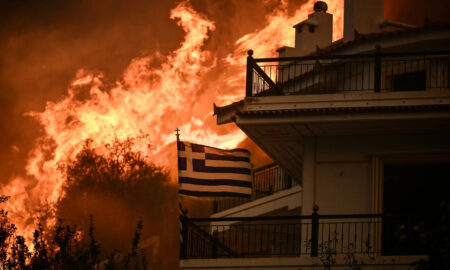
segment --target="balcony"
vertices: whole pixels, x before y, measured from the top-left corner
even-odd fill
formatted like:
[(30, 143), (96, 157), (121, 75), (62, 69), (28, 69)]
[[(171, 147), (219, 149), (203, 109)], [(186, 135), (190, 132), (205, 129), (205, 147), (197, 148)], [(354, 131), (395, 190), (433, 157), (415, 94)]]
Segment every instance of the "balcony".
[[(190, 219), (182, 216), (183, 229), (182, 234), (184, 240), (180, 247), (181, 259), (241, 258), (288, 257), (317, 257), (343, 255), (367, 255), (371, 256), (390, 255), (417, 255), (426, 254), (426, 247), (410, 232), (416, 229), (423, 222), (424, 218), (400, 216), (384, 216), (380, 214), (342, 215), (320, 215), (316, 212), (309, 216), (217, 218), (200, 218)], [(407, 240), (402, 240), (402, 230), (408, 235)]]
[(304, 179), (304, 173), (299, 165), (303, 163), (305, 148), (313, 138), (330, 138), (334, 136), (369, 136), (375, 134), (385, 137), (396, 136), (400, 134), (441, 134), (450, 132), (449, 120), (450, 94), (450, 51), (390, 53), (378, 49), (374, 53), (347, 55), (329, 55), (276, 58), (253, 58), (251, 51), (247, 59), (246, 99), (221, 107), (214, 108), (218, 124), (234, 123), (276, 162), (286, 168), (295, 179)]
[(445, 90), (450, 89), (450, 52), (446, 51), (442, 52), (388, 53), (382, 53), (378, 46), (374, 54), (336, 55), (297, 57), (273, 58), (262, 58), (256, 59), (252, 57), (252, 50), (247, 58), (246, 97), (270, 96), (279, 95), (321, 94), (362, 91), (367, 92), (405, 91), (416, 91), (436, 89)]
[(298, 184), (292, 179), (286, 171), (274, 163), (255, 169), (253, 172), (253, 187), (252, 191), (253, 193), (251, 199), (239, 198), (226, 199), (218, 200), (213, 201), (213, 213), (216, 213), (227, 210), (246, 203), (271, 195), (277, 192), (288, 189)]

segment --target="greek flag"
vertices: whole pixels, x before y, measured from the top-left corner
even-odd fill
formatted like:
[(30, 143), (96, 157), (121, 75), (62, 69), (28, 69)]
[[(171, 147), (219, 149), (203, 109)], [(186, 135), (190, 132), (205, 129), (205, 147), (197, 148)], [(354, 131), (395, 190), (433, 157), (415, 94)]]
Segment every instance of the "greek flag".
[(198, 196), (241, 197), (250, 198), (252, 185), (251, 176), (250, 151), (243, 149), (224, 150), (202, 145), (186, 142), (178, 141), (178, 158), (179, 192), (181, 194), (192, 196)]

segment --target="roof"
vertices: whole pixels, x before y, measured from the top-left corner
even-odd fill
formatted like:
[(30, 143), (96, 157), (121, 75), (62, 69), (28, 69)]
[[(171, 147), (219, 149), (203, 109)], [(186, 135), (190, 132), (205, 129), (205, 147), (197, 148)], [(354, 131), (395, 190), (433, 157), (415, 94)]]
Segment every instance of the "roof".
[(415, 111), (419, 110), (434, 111), (447, 110), (450, 108), (450, 104), (438, 104), (434, 105), (417, 105), (395, 106), (387, 106), (365, 107), (339, 107), (317, 108), (306, 108), (308, 109), (301, 108), (297, 109), (271, 110), (247, 111), (241, 111), (236, 113), (239, 115), (266, 115), (289, 114), (293, 114), (302, 113), (306, 115), (311, 114), (341, 113), (358, 112), (374, 112), (387, 111), (391, 112), (398, 111)]
[(348, 47), (362, 43), (367, 42), (378, 40), (382, 38), (386, 38), (403, 35), (412, 34), (417, 34), (428, 31), (433, 30), (450, 30), (450, 24), (432, 24), (421, 27), (411, 27), (409, 28), (405, 26), (404, 28), (398, 30), (378, 32), (365, 34), (358, 33), (355, 29), (355, 37), (352, 41), (345, 42), (341, 39), (334, 42), (328, 46), (323, 48), (318, 48), (316, 54), (320, 55), (324, 55), (333, 53), (339, 50), (344, 49)]
[(425, 111), (429, 112), (438, 111), (448, 111), (450, 108), (450, 104), (408, 105), (378, 106), (335, 107), (306, 108), (261, 110), (244, 110), (245, 104), (243, 99), (241, 101), (233, 103), (229, 105), (221, 107), (214, 106), (214, 115), (219, 115), (221, 119), (218, 118), (218, 123), (223, 124), (235, 121), (235, 117), (238, 115), (247, 116), (275, 116), (280, 115), (285, 116), (301, 114), (305, 116), (310, 115), (334, 114), (362, 112), (367, 113), (390, 112), (405, 112), (412, 111), (410, 112)]
[(225, 106), (219, 107), (215, 104), (213, 104), (214, 108), (214, 114), (212, 115), (217, 115), (220, 113), (228, 112), (232, 111), (234, 112), (238, 111), (242, 111), (244, 107), (244, 100), (240, 100), (242, 101), (235, 102), (231, 104)]
[(293, 28), (297, 28), (302, 25), (305, 24), (307, 25), (318, 26), (318, 22), (316, 20), (312, 19), (308, 19), (306, 20), (301, 22), (293, 26)]

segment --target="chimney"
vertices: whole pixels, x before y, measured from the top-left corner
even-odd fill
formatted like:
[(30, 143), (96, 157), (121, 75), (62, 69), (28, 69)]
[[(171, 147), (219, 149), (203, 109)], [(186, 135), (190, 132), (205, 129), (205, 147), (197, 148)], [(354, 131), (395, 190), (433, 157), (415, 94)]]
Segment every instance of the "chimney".
[(333, 19), (333, 15), (326, 12), (328, 8), (326, 3), (322, 1), (317, 1), (314, 5), (314, 13), (308, 15), (308, 19), (294, 26), (296, 30), (295, 41), (295, 48), (299, 51), (301, 55), (305, 55), (311, 53), (315, 51), (317, 46), (321, 48), (328, 46), (332, 43)]
[(295, 37), (295, 48), (283, 47), (277, 50), (280, 57), (295, 56), (302, 56), (307, 55), (316, 51), (316, 47), (322, 48), (332, 44), (333, 15), (326, 12), (328, 8), (326, 3), (322, 1), (317, 1), (314, 5), (314, 13), (308, 15), (308, 19), (299, 23), (294, 26), (296, 32)]
[(344, 42), (350, 41), (355, 39), (355, 31), (361, 34), (373, 33), (381, 31), (380, 25), (384, 20), (384, 0), (345, 0), (344, 5)]

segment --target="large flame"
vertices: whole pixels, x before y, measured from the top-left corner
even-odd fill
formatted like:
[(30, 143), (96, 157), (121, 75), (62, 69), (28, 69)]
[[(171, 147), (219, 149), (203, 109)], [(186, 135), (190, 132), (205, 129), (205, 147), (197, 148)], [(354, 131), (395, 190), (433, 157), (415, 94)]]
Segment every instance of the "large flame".
[[(293, 43), (292, 25), (304, 19), (311, 10), (314, 1), (310, 0), (289, 16), (286, 2), (282, 1), (281, 6), (266, 17), (267, 22), (266, 26), (237, 40), (234, 50), (224, 59), (217, 59), (216, 53), (202, 49), (209, 35), (215, 28), (215, 23), (192, 8), (188, 1), (183, 1), (171, 10), (170, 16), (186, 33), (178, 49), (166, 56), (157, 53), (144, 57), (133, 59), (123, 74), (123, 77), (112, 86), (106, 85), (102, 74), (83, 70), (78, 71), (69, 88), (66, 97), (58, 101), (48, 102), (43, 112), (28, 113), (40, 122), (46, 135), (36, 140), (35, 146), (29, 156), (26, 168), (27, 176), (14, 178), (1, 189), (1, 193), (12, 196), (8, 208), (12, 220), (26, 236), (30, 237), (35, 222), (45, 209), (45, 225), (52, 226), (56, 220), (52, 214), (56, 205), (64, 196), (65, 176), (58, 166), (68, 160), (74, 158), (87, 138), (94, 138), (94, 146), (101, 150), (104, 145), (116, 139), (122, 140), (130, 137), (139, 138), (147, 134), (151, 139), (151, 147), (143, 139), (136, 144), (137, 149), (147, 154), (151, 160), (158, 164), (170, 167), (174, 162), (167, 153), (176, 151), (173, 147), (175, 139), (173, 132), (176, 126), (182, 130), (182, 139), (227, 148), (234, 147), (245, 138), (244, 134), (234, 127), (218, 130), (214, 122), (211, 111), (213, 102), (220, 104), (228, 103), (243, 97), (245, 55), (248, 48), (254, 49), (256, 57), (273, 56), (276, 48)], [(343, 0), (329, 2), (329, 11), (335, 15), (335, 39), (342, 36), (342, 24)], [(206, 75), (219, 65), (224, 71), (207, 91), (202, 91)]]
[[(292, 26), (308, 18), (307, 15), (313, 12), (313, 7), (316, 0), (309, 0), (293, 13), (295, 15), (289, 16), (287, 1), (282, 1), (278, 9), (267, 16), (267, 24), (264, 28), (245, 35), (236, 41), (237, 48), (226, 57), (225, 61), (232, 66), (234, 70), (244, 70), (246, 56), (249, 49), (254, 50), (254, 57), (277, 57), (276, 49), (285, 46), (293, 47), (295, 39), (295, 31)], [(333, 41), (343, 37), (343, 26), (344, 0), (338, 0), (334, 1), (328, 1), (328, 13), (333, 14)], [(235, 73), (227, 78), (226, 82), (231, 86), (238, 90), (234, 94), (230, 93), (223, 95), (224, 101), (231, 99), (235, 99), (242, 96), (243, 83), (245, 74), (246, 73)]]

